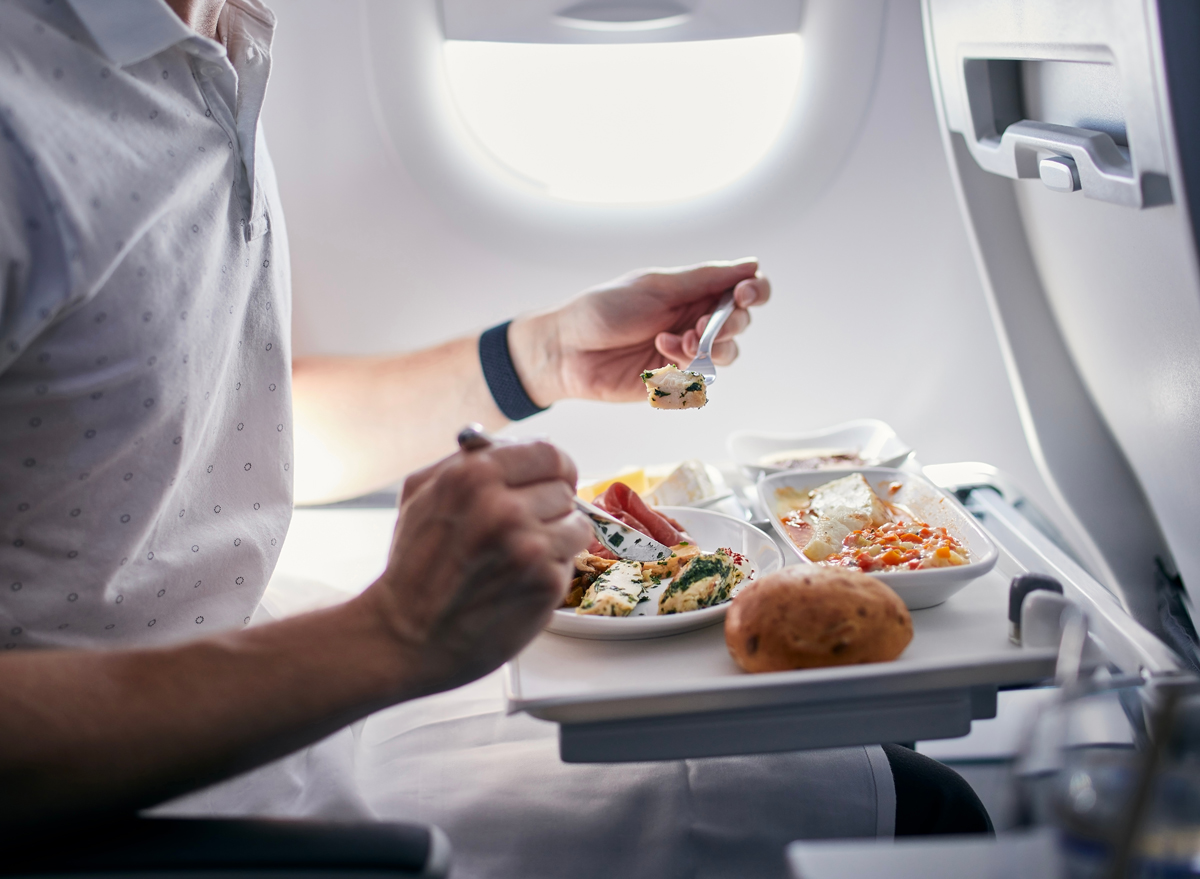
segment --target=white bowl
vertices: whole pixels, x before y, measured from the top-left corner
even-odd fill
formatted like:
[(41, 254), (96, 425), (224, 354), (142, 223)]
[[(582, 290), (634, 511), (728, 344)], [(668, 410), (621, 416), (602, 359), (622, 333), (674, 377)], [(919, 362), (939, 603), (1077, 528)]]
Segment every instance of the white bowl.
[[(676, 614), (658, 615), (658, 596), (670, 581), (651, 589), (649, 598), (638, 605), (630, 617), (610, 617), (578, 614), (572, 609), (555, 610), (546, 628), (549, 632), (572, 637), (601, 640), (633, 640), (661, 637), (699, 629), (722, 622), (728, 610), (729, 602), (713, 607)], [(754, 579), (780, 569), (784, 561), (783, 554), (768, 534), (740, 519), (710, 510), (691, 507), (659, 507), (659, 511), (677, 520), (701, 549), (708, 552), (725, 547), (746, 556), (752, 566)]]
[[(910, 609), (928, 608), (941, 603), (975, 579), (989, 572), (997, 561), (998, 551), (992, 540), (976, 521), (957, 501), (920, 475), (891, 468), (857, 468), (850, 472), (862, 473), (867, 482), (886, 500), (905, 506), (916, 516), (932, 526), (943, 527), (967, 549), (969, 562), (961, 566), (869, 574), (893, 589)], [(760, 497), (775, 530), (793, 550), (802, 564), (814, 565), (793, 542), (776, 514), (776, 490), (785, 487), (802, 492), (814, 489), (844, 474), (828, 471), (791, 471), (764, 476), (758, 483)], [(893, 483), (901, 483), (901, 489), (890, 495), (886, 488)]]
[[(911, 448), (898, 437), (889, 425), (876, 419), (860, 419), (813, 432), (797, 434), (773, 434), (751, 431), (736, 431), (727, 438), (727, 449), (731, 457), (753, 480), (765, 473), (785, 472), (787, 468), (759, 463), (764, 456), (795, 449), (814, 448), (833, 448), (853, 450), (860, 454), (865, 450), (869, 452), (868, 465), (890, 467), (899, 465), (911, 452)], [(838, 466), (823, 469), (859, 469)]]

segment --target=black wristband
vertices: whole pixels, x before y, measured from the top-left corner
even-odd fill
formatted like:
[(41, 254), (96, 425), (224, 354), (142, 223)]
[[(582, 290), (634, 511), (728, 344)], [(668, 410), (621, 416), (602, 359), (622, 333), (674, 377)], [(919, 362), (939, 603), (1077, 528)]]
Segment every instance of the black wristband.
[(506, 417), (513, 421), (521, 420), (546, 410), (532, 401), (521, 382), (513, 364), (509, 348), (507, 334), (511, 320), (484, 331), (479, 340), (479, 357), (485, 379), (492, 396), (498, 407)]

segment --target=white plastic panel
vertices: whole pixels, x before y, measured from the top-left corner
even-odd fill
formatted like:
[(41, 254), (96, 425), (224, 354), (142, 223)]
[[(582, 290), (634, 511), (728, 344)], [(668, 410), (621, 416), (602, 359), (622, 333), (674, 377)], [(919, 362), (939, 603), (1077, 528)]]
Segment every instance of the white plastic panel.
[[(971, 154), (983, 169), (1014, 178), (1037, 177), (1036, 155), (1065, 155), (1102, 171), (1090, 182), (1084, 172), (1083, 195), (1136, 208), (1170, 202), (1168, 147), (1160, 123), (1163, 107), (1154, 55), (1141, 0), (1030, 2), (998, 3), (991, 0), (933, 2), (931, 54), (937, 68), (948, 130), (962, 135)], [(1031, 145), (1029, 162), (1013, 161), (1011, 131), (1006, 135), (1005, 124), (1033, 121), (1077, 128), (1073, 138), (1064, 136), (1055, 145), (1052, 132), (1043, 131), (1043, 142)], [(1089, 133), (1097, 144), (1089, 157), (1079, 143)], [(1015, 71), (1016, 79), (1010, 83), (1006, 78)]]
[(1024, 116), (1032, 120), (1059, 124), (1105, 132), (1120, 146), (1128, 146), (1125, 117), (1121, 99), (1121, 80), (1116, 66), (1112, 64), (1029, 60), (1019, 62)]
[(691, 41), (793, 33), (799, 28), (802, 0), (581, 0), (441, 0), (445, 34), (447, 39), (510, 42), (575, 43)]
[(984, 877), (1018, 876), (1027, 879), (1053, 879), (1060, 876), (1060, 854), (1055, 831), (1048, 829), (1007, 833), (998, 838), (988, 835), (952, 837), (924, 837), (895, 840), (793, 842), (787, 849), (791, 879), (860, 879), (866, 877), (886, 876), (890, 879), (958, 879), (965, 876)]
[(1016, 186), (1018, 207), (1048, 300), (1085, 385), (1134, 470), (1195, 604), (1200, 594), (1200, 454), (1200, 286), (1185, 211), (1177, 205), (1136, 212), (1052, 193), (1034, 182), (1022, 182)]
[[(1134, 615), (1152, 630), (1158, 627), (1154, 560), (1177, 565), (1194, 601), (1200, 596), (1200, 544), (1193, 538), (1200, 525), (1200, 460), (1194, 452), (1200, 439), (1200, 279), (1166, 89), (1156, 4), (1153, 0), (1064, 0), (1035, 2), (988, 0), (924, 0), (930, 67), (947, 150), (1030, 443), (1046, 477), (1074, 520), (1066, 536), (1095, 575), (1120, 594)], [(1082, 191), (1054, 191), (1038, 178), (1042, 158), (1079, 156), (1045, 143), (1011, 155), (1013, 167), (1002, 167), (997, 154), (1017, 125), (997, 126), (1011, 117), (1013, 107), (981, 107), (970, 79), (986, 62), (989, 76), (1005, 71), (995, 64), (1014, 58), (1085, 65), (1072, 83), (1046, 70), (1024, 75), (1022, 88), (1035, 97), (1019, 109), (1093, 125), (1118, 188), (1101, 193), (1079, 168)], [(999, 175), (1032, 179), (1004, 181)]]

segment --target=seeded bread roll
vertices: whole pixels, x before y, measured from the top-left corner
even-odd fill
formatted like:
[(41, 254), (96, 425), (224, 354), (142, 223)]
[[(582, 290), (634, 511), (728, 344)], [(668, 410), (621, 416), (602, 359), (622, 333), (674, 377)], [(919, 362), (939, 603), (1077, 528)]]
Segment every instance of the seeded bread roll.
[(733, 600), (725, 620), (726, 645), (737, 664), (748, 673), (890, 661), (898, 657), (914, 637), (911, 617), (899, 595), (880, 581), (859, 572), (808, 565), (794, 565), (749, 583)]

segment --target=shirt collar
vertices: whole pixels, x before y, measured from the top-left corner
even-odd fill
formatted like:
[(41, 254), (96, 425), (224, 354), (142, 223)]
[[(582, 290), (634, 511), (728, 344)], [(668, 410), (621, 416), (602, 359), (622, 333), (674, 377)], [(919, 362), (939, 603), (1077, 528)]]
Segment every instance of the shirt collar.
[(208, 58), (217, 58), (225, 55), (225, 48), (219, 43), (201, 36), (186, 25), (163, 0), (68, 0), (72, 8), (87, 29), (101, 52), (116, 65), (126, 67), (151, 57), (179, 43), (187, 43), (187, 50)]

